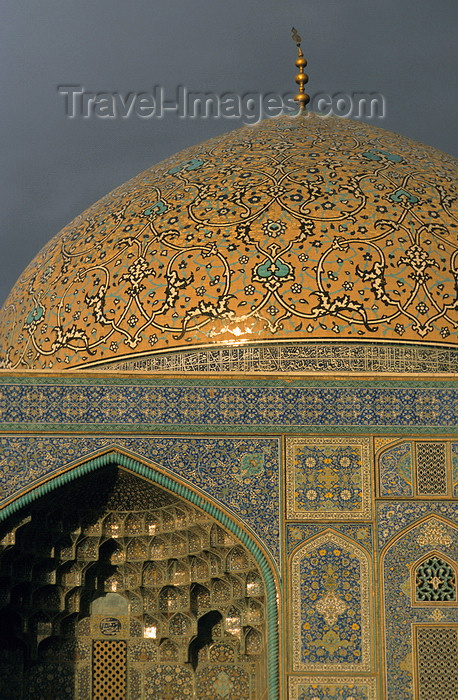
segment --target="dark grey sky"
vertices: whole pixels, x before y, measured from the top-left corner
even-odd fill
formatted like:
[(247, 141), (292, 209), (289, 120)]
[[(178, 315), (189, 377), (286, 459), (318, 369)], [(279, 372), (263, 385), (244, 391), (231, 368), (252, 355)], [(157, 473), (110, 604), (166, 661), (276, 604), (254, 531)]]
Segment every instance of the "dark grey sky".
[(456, 86), (455, 82), (457, 13), (455, 0), (193, 0), (1, 0), (1, 112), (2, 156), (1, 161), (0, 304), (23, 269), (50, 237), (90, 204), (137, 173), (182, 148), (241, 125), (238, 121), (223, 119), (181, 119), (170, 113), (162, 119), (141, 119), (135, 115), (127, 119), (67, 118), (57, 86), (75, 84), (94, 92), (150, 92), (155, 84), (164, 87), (166, 95), (172, 97), (178, 84), (194, 91), (283, 93), (294, 89), (295, 49), (289, 33), (294, 24), (303, 38), (303, 48), (308, 61), (309, 93), (378, 92), (386, 98), (386, 117), (371, 122), (451, 153), (455, 150)]

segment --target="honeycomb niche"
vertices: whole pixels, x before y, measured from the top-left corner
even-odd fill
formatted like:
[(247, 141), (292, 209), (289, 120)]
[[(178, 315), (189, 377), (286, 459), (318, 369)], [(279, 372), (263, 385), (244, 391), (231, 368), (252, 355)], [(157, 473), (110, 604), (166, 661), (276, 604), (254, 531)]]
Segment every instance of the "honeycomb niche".
[(265, 593), (262, 575), (248, 550), (213, 518), (182, 499), (115, 465), (77, 479), (35, 502), (26, 515), (20, 512), (3, 524), (1, 533), (0, 652), (0, 697), (4, 700), (22, 699), (47, 700), (165, 699), (195, 698), (213, 700), (224, 698), (255, 700), (265, 693), (266, 664)]

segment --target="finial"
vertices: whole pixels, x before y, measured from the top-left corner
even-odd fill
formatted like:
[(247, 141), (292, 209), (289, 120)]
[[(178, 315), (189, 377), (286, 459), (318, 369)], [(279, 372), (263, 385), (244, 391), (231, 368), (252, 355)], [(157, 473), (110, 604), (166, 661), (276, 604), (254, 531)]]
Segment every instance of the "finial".
[(299, 87), (299, 92), (294, 98), (298, 103), (300, 112), (305, 111), (306, 105), (310, 99), (309, 95), (305, 93), (304, 87), (308, 80), (308, 76), (305, 72), (304, 69), (307, 64), (307, 62), (303, 54), (301, 47), (301, 42), (302, 40), (294, 26), (292, 29), (292, 37), (298, 49), (298, 57), (295, 63), (299, 70), (298, 74), (296, 76), (296, 82)]

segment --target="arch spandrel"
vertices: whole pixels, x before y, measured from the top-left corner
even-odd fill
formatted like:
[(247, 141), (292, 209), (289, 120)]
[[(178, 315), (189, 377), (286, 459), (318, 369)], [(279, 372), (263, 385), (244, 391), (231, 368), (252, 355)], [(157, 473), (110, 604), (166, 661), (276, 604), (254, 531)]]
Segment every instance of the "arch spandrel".
[[(279, 563), (279, 502), (280, 442), (278, 438), (255, 436), (248, 438), (234, 437), (202, 437), (134, 436), (112, 439), (74, 435), (70, 441), (67, 437), (42, 435), (38, 442), (31, 437), (17, 436), (11, 439), (0, 438), (0, 446), (4, 446), (9, 467), (4, 477), (4, 517), (29, 499), (28, 493), (39, 495), (47, 492), (50, 480), (57, 478), (62, 483), (112, 460), (135, 470), (138, 463), (142, 475), (148, 479), (169, 478), (173, 484), (180, 483), (202, 497), (203, 502), (217, 500), (230, 518), (238, 519), (237, 512), (244, 510), (244, 525), (259, 539), (260, 545)], [(254, 474), (244, 474), (245, 464), (254, 453), (258, 467)], [(30, 467), (24, 471), (24, 452)], [(227, 486), (232, 483), (235, 487), (228, 492)], [(243, 489), (238, 488), (243, 480)]]

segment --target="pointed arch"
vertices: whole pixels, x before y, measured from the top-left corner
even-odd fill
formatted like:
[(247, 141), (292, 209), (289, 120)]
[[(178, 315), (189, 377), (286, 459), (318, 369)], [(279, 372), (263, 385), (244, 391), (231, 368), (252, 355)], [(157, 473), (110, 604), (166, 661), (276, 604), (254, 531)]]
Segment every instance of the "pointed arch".
[(442, 602), (433, 603), (434, 610), (428, 605), (414, 603), (412, 587), (412, 570), (432, 552), (452, 560), (458, 557), (458, 529), (454, 523), (436, 512), (431, 512), (402, 528), (380, 551), (380, 607), (383, 612), (382, 619), (383, 658), (385, 695), (399, 694), (400, 689), (408, 691), (414, 679), (414, 660), (417, 652), (415, 636), (413, 632), (415, 625), (431, 626), (443, 621)]
[(253, 556), (264, 578), (266, 596), (267, 618), (267, 664), (269, 700), (277, 700), (279, 696), (279, 650), (278, 627), (277, 582), (275, 575), (275, 567), (269, 556), (255, 536), (239, 525), (221, 506), (181, 481), (174, 475), (164, 473), (155, 465), (147, 465), (142, 461), (124, 453), (118, 449), (105, 450), (82, 463), (80, 463), (57, 475), (52, 475), (45, 481), (5, 506), (0, 513), (0, 522), (41, 497), (83, 476), (109, 465), (115, 465), (142, 477), (191, 503), (208, 514), (229, 531), (246, 547)]
[[(371, 651), (370, 638), (372, 615), (370, 590), (371, 576), (371, 559), (368, 552), (349, 538), (330, 527), (308, 539), (293, 550), (290, 560), (293, 633), (293, 667), (295, 671), (369, 671), (371, 667)], [(345, 660), (338, 654), (341, 647), (354, 656), (352, 660)], [(320, 655), (314, 653), (320, 648)]]
[(332, 534), (341, 541), (353, 546), (365, 554), (369, 561), (371, 561), (370, 553), (368, 549), (362, 545), (356, 544), (354, 539), (337, 529), (332, 525), (328, 525), (318, 532), (308, 537), (292, 548), (289, 554), (289, 560), (292, 560), (297, 552), (306, 545), (311, 543), (315, 540), (328, 533)]

